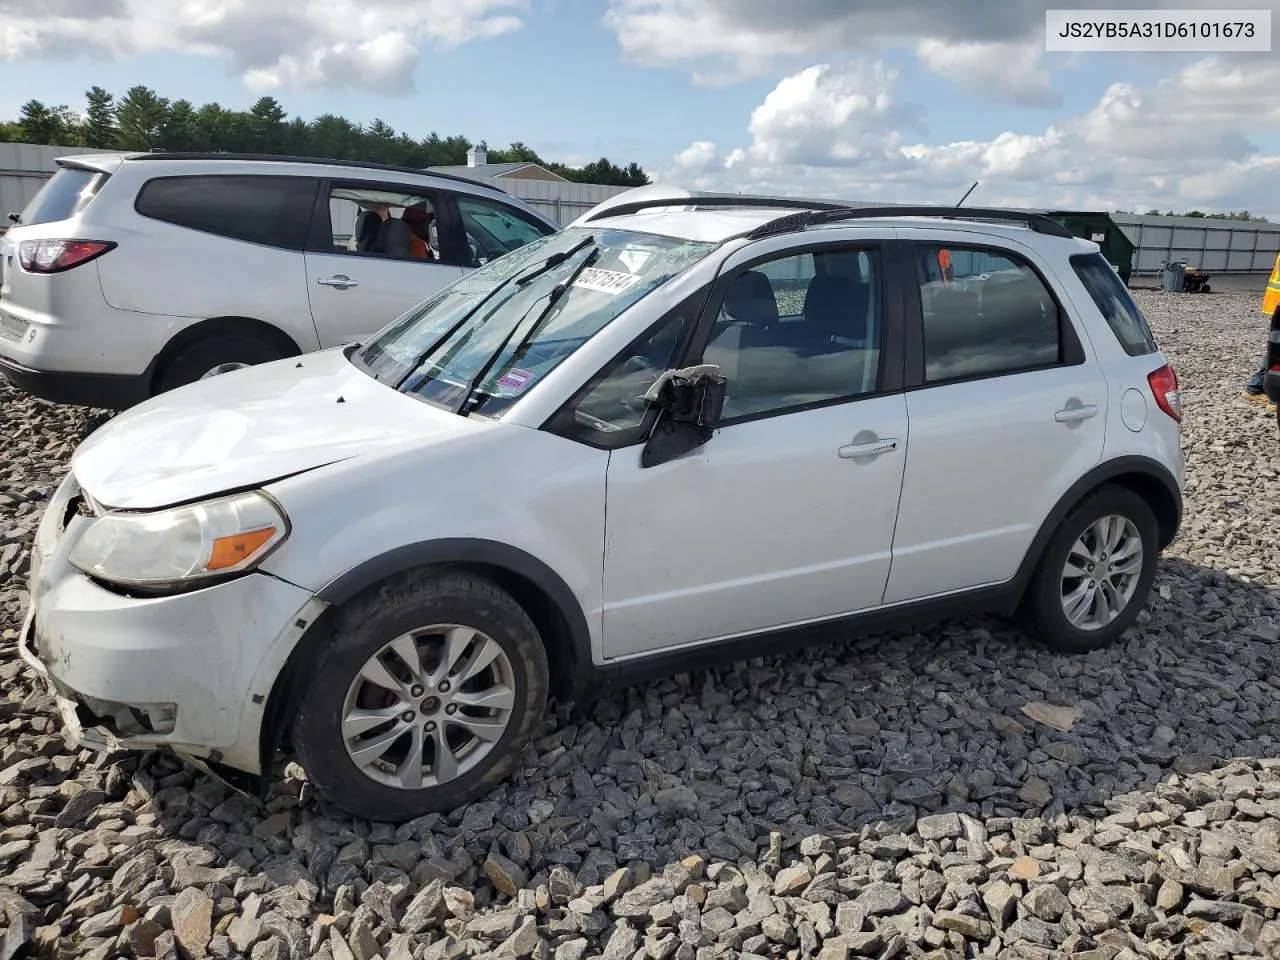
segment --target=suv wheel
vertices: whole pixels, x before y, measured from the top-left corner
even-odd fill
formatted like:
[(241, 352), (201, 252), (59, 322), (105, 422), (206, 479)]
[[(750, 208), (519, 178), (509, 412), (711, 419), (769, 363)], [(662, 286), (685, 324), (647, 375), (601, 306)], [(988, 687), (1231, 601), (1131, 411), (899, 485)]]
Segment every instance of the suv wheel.
[(1028, 587), (1020, 618), (1028, 630), (1052, 648), (1075, 654), (1101, 648), (1115, 641), (1132, 624), (1149, 597), (1158, 558), (1158, 526), (1152, 509), (1141, 496), (1120, 486), (1106, 485), (1089, 495), (1068, 514), (1050, 540)]
[(302, 767), (321, 794), (353, 814), (395, 823), (431, 812), (445, 811), (470, 801), (509, 777), (527, 740), (542, 718), (548, 683), (547, 656), (534, 624), (515, 600), (486, 579), (460, 574), (424, 574), (390, 581), (343, 609), (311, 675), (310, 686), (294, 720), (293, 741)]
[(157, 378), (155, 393), (162, 393), (195, 381), (250, 366), (281, 359), (283, 354), (271, 344), (249, 334), (224, 334), (198, 340), (182, 348), (162, 369)]

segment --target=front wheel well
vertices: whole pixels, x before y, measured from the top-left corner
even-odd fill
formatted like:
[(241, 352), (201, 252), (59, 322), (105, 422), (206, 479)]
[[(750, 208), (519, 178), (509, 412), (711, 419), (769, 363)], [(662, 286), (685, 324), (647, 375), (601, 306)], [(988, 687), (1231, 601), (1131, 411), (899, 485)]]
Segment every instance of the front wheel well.
[(531, 579), (501, 565), (481, 562), (441, 562), (413, 567), (395, 572), (332, 604), (307, 628), (276, 678), (267, 702), (260, 731), (261, 769), (265, 772), (270, 769), (276, 752), (286, 736), (305, 691), (305, 684), (325, 639), (343, 608), (372, 592), (377, 592), (389, 579), (433, 573), (466, 572), (486, 579), (511, 595), (533, 622), (543, 642), (548, 663), (551, 695), (561, 702), (571, 701), (585, 692), (584, 674), (589, 665), (583, 663), (567, 618), (551, 595)]

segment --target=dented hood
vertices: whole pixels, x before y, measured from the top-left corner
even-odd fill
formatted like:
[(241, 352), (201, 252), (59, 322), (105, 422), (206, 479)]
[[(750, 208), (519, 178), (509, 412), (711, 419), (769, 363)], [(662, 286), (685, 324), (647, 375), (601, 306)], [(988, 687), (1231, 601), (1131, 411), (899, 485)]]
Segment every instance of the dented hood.
[(71, 464), (80, 486), (95, 500), (110, 508), (150, 509), (209, 497), (232, 490), (254, 486), (375, 450), (442, 440), (478, 429), (480, 424), (414, 399), (376, 381), (352, 365), (341, 350), (335, 349), (219, 375), (160, 395), (111, 419), (77, 449)]

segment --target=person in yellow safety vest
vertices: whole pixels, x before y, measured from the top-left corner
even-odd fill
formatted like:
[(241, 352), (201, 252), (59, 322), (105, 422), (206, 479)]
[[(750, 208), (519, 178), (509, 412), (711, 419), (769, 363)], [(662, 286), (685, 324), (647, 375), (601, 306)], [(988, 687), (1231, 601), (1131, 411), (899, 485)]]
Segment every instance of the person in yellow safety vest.
[[(1263, 296), (1261, 311), (1269, 321), (1280, 313), (1280, 255), (1278, 255)], [(1263, 390), (1263, 381), (1267, 366), (1265, 353), (1259, 367), (1247, 383), (1244, 392), (1244, 399), (1249, 402), (1266, 406), (1269, 412), (1276, 412), (1276, 405), (1268, 400)]]

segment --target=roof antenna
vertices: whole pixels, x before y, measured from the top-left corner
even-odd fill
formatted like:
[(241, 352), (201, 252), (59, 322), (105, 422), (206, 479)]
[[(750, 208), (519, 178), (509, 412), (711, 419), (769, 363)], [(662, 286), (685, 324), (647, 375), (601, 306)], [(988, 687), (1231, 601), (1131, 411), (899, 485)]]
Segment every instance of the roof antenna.
[(976, 180), (966, 193), (960, 199), (955, 206), (960, 207), (978, 185), (980, 183)]

